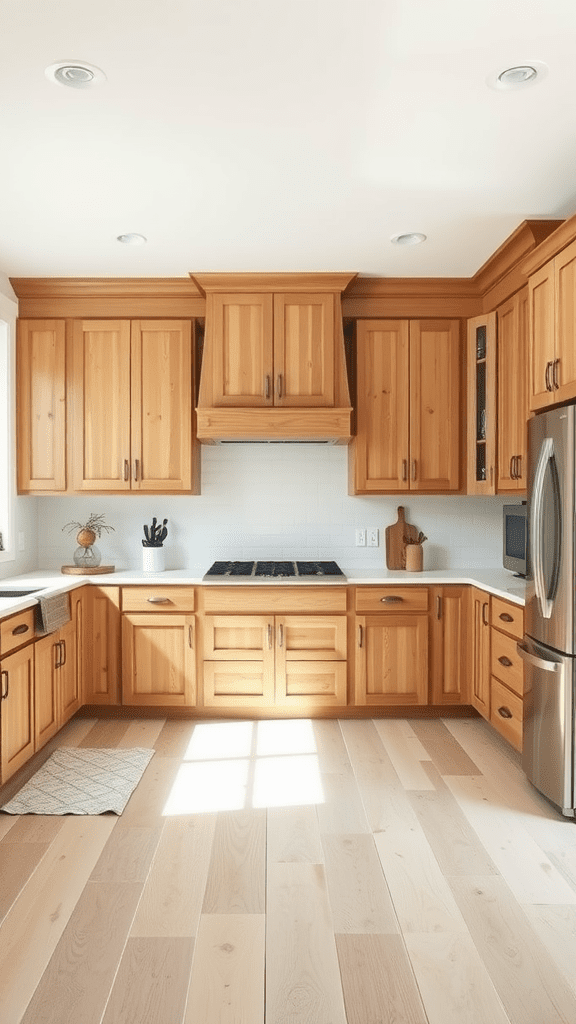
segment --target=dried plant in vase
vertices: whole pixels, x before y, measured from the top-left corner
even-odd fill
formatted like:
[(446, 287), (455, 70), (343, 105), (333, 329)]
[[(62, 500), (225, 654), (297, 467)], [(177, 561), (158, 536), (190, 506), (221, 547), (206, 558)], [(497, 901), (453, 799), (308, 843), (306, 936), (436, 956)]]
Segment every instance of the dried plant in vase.
[(100, 565), (101, 553), (95, 545), (96, 537), (100, 538), (102, 531), (114, 531), (114, 527), (109, 526), (104, 523), (104, 515), (91, 514), (86, 523), (72, 522), (66, 524), (62, 529), (72, 533), (78, 531), (76, 537), (78, 547), (74, 553), (74, 564), (79, 567), (86, 568), (94, 568)]
[(406, 570), (415, 572), (422, 571), (423, 567), (423, 552), (422, 543), (428, 539), (421, 531), (416, 537), (405, 537), (404, 539), (406, 546)]

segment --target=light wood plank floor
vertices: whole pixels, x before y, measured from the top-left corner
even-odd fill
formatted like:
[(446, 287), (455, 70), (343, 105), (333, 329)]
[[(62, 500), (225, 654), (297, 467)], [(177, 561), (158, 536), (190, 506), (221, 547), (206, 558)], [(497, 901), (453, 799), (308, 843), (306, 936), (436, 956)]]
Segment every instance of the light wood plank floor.
[(576, 1024), (576, 824), (561, 817), (525, 780), (518, 755), (481, 719), (423, 720), (184, 722), (159, 720), (73, 720), (0, 795), (5, 802), (56, 746), (153, 747), (156, 752), (122, 817), (14, 817), (0, 813), (0, 1024), (544, 1024)]

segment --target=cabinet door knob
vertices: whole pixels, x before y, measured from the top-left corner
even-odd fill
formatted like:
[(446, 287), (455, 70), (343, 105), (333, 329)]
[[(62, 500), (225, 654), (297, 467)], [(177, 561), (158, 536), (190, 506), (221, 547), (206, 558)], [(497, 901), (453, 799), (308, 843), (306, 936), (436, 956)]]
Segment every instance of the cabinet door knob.
[(509, 719), (513, 717), (512, 713), (508, 707), (504, 706), (498, 708), (498, 713), (502, 718)]
[(503, 665), (505, 667), (511, 667), (513, 663), (509, 658), (505, 656), (502, 656), (498, 658), (499, 663)]
[(12, 635), (21, 635), (25, 633), (29, 630), (29, 626), (25, 623), (21, 623), (12, 630)]

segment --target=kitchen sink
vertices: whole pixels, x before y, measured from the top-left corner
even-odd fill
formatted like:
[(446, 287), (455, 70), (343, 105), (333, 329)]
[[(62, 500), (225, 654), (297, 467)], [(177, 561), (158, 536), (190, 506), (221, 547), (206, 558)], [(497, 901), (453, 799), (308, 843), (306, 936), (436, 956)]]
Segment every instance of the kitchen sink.
[(45, 588), (37, 588), (33, 589), (22, 589), (0, 590), (0, 598), (15, 598), (20, 597), (27, 596), (34, 593), (41, 592), (39, 591)]

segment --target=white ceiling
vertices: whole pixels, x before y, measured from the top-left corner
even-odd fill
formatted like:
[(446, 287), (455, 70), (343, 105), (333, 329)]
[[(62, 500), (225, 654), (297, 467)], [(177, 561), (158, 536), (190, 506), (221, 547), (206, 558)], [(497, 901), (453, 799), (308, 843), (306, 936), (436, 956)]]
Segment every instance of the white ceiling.
[[(576, 210), (576, 0), (77, 0), (0, 0), (0, 270), (11, 276), (183, 276), (195, 271), (350, 271), (379, 276), (471, 276), (524, 218), (568, 217)], [(108, 80), (93, 90), (66, 89), (46, 80), (44, 68), (59, 60), (81, 60), (101, 67)], [(550, 71), (540, 84), (509, 92), (490, 90), (485, 81), (494, 71), (533, 60), (545, 61)], [(421, 231), (429, 237), (422, 246), (401, 248), (390, 245), (391, 235)], [(138, 231), (149, 238), (146, 247), (121, 246), (115, 236)]]

